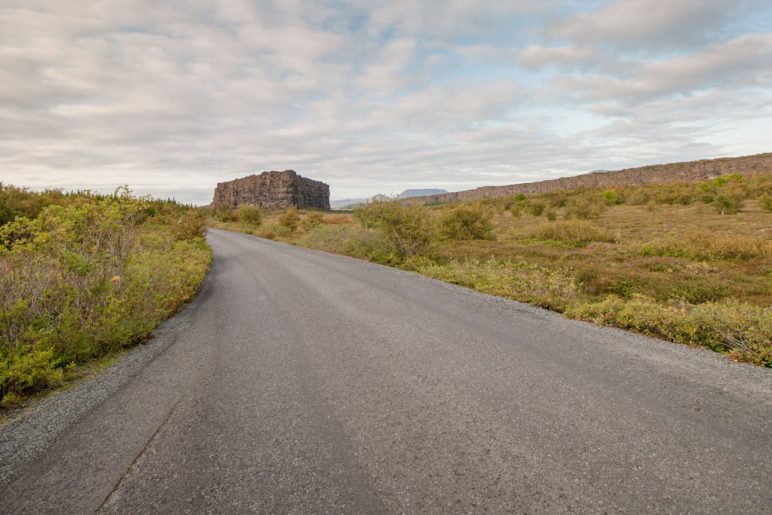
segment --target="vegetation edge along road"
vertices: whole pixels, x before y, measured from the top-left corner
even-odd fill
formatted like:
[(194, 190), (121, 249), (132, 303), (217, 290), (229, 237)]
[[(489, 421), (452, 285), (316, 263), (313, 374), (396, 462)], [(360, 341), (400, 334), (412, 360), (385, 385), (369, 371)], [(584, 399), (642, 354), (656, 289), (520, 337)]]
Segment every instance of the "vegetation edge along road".
[(198, 292), (211, 262), (212, 253), (204, 238), (206, 224), (201, 210), (175, 202), (133, 197), (127, 188), (120, 188), (112, 195), (100, 195), (87, 192), (63, 193), (56, 189), (37, 193), (24, 189), (0, 184), (0, 418), (12, 408), (22, 405), (30, 396), (54, 389), (83, 375), (92, 365), (150, 337), (152, 332)]
[(772, 367), (772, 216), (772, 173), (747, 176), (732, 174), (708, 181), (576, 190), (425, 206), (409, 206), (396, 201), (373, 202), (348, 212), (295, 211), (265, 213), (251, 206), (211, 213), (211, 225), (414, 271), (437, 279), (554, 310), (568, 317), (621, 328), (683, 344), (706, 347), (728, 355), (733, 360)]

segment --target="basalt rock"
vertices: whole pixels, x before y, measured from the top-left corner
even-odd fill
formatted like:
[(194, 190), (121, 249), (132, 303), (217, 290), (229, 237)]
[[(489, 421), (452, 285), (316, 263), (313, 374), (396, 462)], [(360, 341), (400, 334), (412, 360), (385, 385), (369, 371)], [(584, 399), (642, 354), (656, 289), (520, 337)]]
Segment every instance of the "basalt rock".
[(309, 179), (299, 176), (293, 169), (283, 171), (270, 171), (217, 184), (212, 204), (212, 208), (216, 210), (224, 207), (235, 209), (242, 205), (249, 205), (258, 207), (265, 210), (283, 210), (293, 206), (300, 209), (313, 208), (330, 210), (329, 185), (322, 182)]

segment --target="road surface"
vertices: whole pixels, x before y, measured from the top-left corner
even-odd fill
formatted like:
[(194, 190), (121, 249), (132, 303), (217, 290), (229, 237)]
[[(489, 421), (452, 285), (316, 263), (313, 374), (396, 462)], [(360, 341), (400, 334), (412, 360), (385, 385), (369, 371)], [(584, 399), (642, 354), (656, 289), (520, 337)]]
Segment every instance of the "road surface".
[(179, 513), (224, 512), (331, 513), (570, 512), (658, 512), (772, 513), (772, 381), (768, 370), (733, 363), (712, 353), (563, 319), (559, 315), (373, 264), (213, 229), (208, 236), (216, 254), (211, 272), (185, 323), (175, 330), (174, 341), (126, 379), (121, 387), (61, 429), (53, 442), (12, 470), (0, 494), (2, 513), (75, 512)]

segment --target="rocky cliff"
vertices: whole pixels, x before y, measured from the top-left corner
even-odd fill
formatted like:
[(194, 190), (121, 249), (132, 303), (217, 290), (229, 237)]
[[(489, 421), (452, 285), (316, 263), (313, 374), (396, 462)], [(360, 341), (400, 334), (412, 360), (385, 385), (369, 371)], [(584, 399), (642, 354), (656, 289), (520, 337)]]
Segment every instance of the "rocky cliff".
[(237, 208), (241, 205), (251, 205), (267, 210), (282, 210), (292, 206), (303, 209), (307, 208), (330, 209), (330, 200), (329, 185), (322, 182), (309, 179), (299, 176), (293, 169), (283, 171), (271, 171), (217, 184), (212, 204), (212, 208), (216, 210), (225, 207), (232, 209)]
[(575, 176), (543, 181), (503, 186), (488, 186), (464, 191), (418, 197), (402, 200), (406, 204), (440, 203), (475, 200), (521, 194), (534, 194), (579, 188), (599, 188), (623, 185), (636, 185), (662, 183), (700, 181), (726, 174), (737, 173), (748, 175), (767, 173), (772, 173), (772, 152), (756, 155), (732, 158), (724, 158), (647, 166), (606, 172), (596, 172)]

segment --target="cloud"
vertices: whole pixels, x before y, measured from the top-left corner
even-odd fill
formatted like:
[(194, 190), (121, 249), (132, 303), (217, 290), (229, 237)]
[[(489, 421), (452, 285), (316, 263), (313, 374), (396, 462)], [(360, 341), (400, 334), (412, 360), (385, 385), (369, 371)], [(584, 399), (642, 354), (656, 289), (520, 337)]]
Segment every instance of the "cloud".
[(691, 45), (697, 42), (710, 41), (735, 16), (736, 12), (748, 7), (751, 2), (731, 0), (614, 0), (606, 3), (594, 11), (575, 14), (561, 21), (548, 26), (546, 32), (550, 39), (568, 41), (584, 44), (598, 44), (612, 46), (673, 48), (673, 46)]
[(588, 13), (577, 12), (578, 2), (440, 0), (379, 2), (360, 0), (323, 1), (181, 0), (90, 0), (76, 3), (47, 0), (7, 0), (0, 5), (0, 181), (36, 187), (96, 188), (106, 192), (126, 182), (139, 192), (208, 203), (214, 183), (263, 170), (294, 168), (302, 174), (331, 183), (334, 198), (401, 192), (407, 185), (459, 189), (494, 183), (503, 184), (601, 168), (765, 150), (765, 143), (745, 138), (750, 129), (770, 128), (770, 34), (759, 20), (772, 18), (772, 9), (757, 7), (750, 15), (721, 1), (609, 2)]
[(535, 45), (527, 48), (520, 54), (520, 59), (521, 63), (527, 66), (538, 66), (550, 64), (562, 64), (566, 65), (583, 64), (597, 60), (596, 52), (590, 47), (579, 47), (575, 46), (567, 47), (547, 47), (539, 45)]
[(694, 54), (667, 60), (653, 62), (643, 66), (630, 77), (597, 76), (582, 78), (564, 78), (561, 87), (564, 91), (583, 92), (596, 100), (614, 100), (626, 103), (640, 103), (653, 98), (670, 95), (689, 95), (694, 92), (712, 88), (732, 86), (736, 88), (747, 89), (772, 85), (772, 73), (765, 68), (765, 63), (772, 62), (772, 34), (749, 34)]

